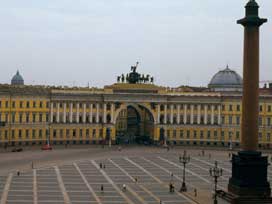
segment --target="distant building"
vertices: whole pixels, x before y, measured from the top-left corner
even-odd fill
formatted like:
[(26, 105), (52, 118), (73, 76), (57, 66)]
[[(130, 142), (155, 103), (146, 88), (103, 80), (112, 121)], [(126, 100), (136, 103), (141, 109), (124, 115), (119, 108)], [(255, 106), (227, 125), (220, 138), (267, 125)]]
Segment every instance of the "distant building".
[[(168, 88), (155, 85), (152, 77), (136, 72), (137, 65), (132, 67), (130, 74), (123, 74), (117, 78), (118, 82), (100, 89), (96, 88), (40, 86), (22, 85), (23, 81), (22, 77), (17, 73), (14, 78), (16, 82), (21, 81), (20, 86), (0, 84), (0, 137), (0, 145), (26, 145), (43, 144), (48, 140), (54, 144), (89, 144), (108, 143), (110, 139), (112, 143), (170, 143), (180, 145), (229, 146), (227, 145), (239, 146), (241, 138), (240, 126), (242, 106), (241, 102), (242, 94), (242, 79), (237, 73), (227, 68), (214, 75), (207, 87), (193, 87), (183, 86), (176, 88)], [(259, 120), (259, 146), (267, 146), (271, 145), (272, 88), (261, 88), (260, 92), (259, 109), (260, 113)]]
[(24, 85), (24, 79), (23, 78), (20, 74), (18, 70), (17, 70), (16, 74), (12, 77), (11, 84), (12, 85)]

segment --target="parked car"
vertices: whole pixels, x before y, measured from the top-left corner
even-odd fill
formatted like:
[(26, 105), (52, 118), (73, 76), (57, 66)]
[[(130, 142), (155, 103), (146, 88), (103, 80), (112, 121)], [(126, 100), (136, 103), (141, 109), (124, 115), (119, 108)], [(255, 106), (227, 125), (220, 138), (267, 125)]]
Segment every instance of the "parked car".
[(23, 148), (14, 148), (13, 147), (12, 152), (22, 152), (23, 150)]
[(52, 146), (49, 144), (45, 144), (44, 147), (43, 145), (41, 149), (44, 150), (52, 150)]

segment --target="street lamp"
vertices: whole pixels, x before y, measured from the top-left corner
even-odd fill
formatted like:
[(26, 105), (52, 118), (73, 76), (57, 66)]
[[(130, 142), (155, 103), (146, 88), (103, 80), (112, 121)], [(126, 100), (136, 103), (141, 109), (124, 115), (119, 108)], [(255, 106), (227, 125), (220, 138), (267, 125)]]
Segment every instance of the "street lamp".
[(185, 181), (185, 172), (186, 164), (189, 163), (190, 159), (190, 156), (186, 156), (186, 151), (184, 150), (183, 156), (179, 156), (179, 162), (182, 163), (183, 163), (183, 179), (182, 184), (180, 190), (180, 192), (186, 192), (187, 190), (186, 184)]
[(217, 185), (218, 179), (221, 175), (222, 177), (223, 172), (222, 168), (218, 168), (218, 164), (216, 160), (215, 162), (215, 166), (209, 170), (210, 176), (212, 176), (214, 179), (214, 204), (217, 204), (218, 203), (217, 198)]

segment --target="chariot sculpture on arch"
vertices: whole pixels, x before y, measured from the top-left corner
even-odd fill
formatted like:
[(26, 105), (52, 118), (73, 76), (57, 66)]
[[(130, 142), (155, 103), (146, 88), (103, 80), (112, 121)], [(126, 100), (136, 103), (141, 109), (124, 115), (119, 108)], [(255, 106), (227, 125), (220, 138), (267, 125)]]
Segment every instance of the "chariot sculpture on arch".
[(138, 60), (136, 63), (136, 65), (131, 66), (131, 72), (125, 75), (123, 73), (121, 76), (117, 76), (117, 82), (120, 83), (127, 83), (131, 84), (144, 83), (144, 84), (149, 83), (153, 83), (154, 81), (154, 77), (149, 75), (150, 74), (144, 75), (146, 74), (141, 74), (137, 72), (137, 68), (139, 64)]

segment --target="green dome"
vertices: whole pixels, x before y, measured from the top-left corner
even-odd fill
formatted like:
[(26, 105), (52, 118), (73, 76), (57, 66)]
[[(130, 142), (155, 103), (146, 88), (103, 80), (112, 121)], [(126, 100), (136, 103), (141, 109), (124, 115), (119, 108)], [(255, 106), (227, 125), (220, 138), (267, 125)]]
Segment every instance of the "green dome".
[(13, 76), (11, 81), (11, 85), (24, 85), (24, 80), (22, 76), (20, 74), (18, 70), (14, 76)]

